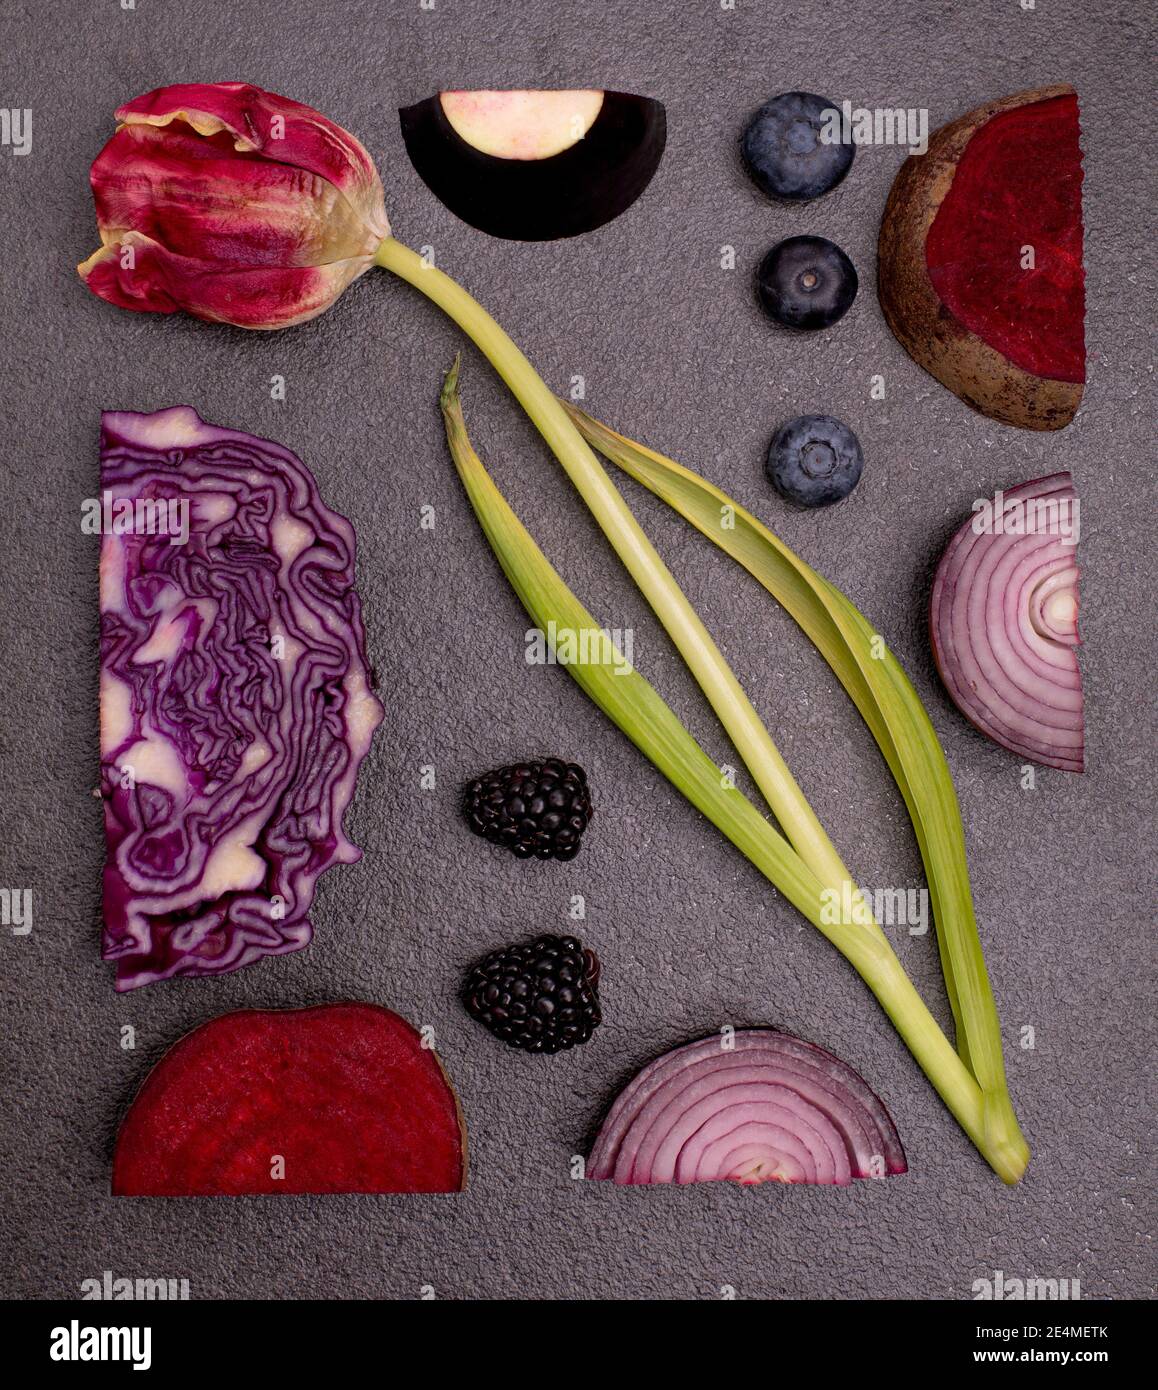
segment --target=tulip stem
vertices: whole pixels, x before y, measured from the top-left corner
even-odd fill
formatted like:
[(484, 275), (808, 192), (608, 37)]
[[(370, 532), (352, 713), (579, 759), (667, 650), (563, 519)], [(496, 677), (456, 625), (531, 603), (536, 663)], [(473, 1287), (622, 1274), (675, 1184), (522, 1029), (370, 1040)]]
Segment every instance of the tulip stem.
[[(945, 1037), (912, 984), (838, 854), (718, 648), (562, 404), (541, 379), (530, 362), (486, 310), (453, 280), (396, 239), (386, 238), (378, 247), (374, 262), (410, 283), (451, 317), (484, 354), (514, 394), (564, 468), (628, 570), (672, 638), (771, 807), (792, 849), (773, 858), (742, 849), (844, 955), (870, 987), (950, 1110), (987, 1160), (1006, 1182), (1017, 1182), (1029, 1157), (1005, 1093), (987, 1094)], [(799, 878), (817, 889), (852, 890), (852, 920), (828, 924), (810, 892), (796, 892)]]
[[(505, 381), (564, 468), (691, 670), (798, 855), (824, 883), (855, 883), (720, 650), (569, 415), (523, 353), (487, 311), (451, 278), (392, 237), (380, 244), (374, 261), (416, 287), (455, 321), (477, 345)], [(851, 918), (884, 942), (885, 938), (856, 886), (851, 891)]]

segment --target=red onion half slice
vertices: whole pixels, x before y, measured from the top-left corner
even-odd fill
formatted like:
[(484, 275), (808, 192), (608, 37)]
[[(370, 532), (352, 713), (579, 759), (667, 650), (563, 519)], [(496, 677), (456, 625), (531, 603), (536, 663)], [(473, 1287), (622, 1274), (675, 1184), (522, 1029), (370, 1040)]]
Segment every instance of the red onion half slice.
[(994, 741), (1026, 759), (1064, 770), (1083, 772), (1084, 748), (1082, 685), (1076, 656), (1079, 570), (1075, 559), (1078, 534), (1079, 504), (1069, 472), (1027, 482), (988, 501), (953, 537), (938, 566), (931, 599), (930, 630), (935, 661), (948, 692), (967, 719)]
[(680, 1047), (647, 1065), (616, 1099), (598, 1135), (588, 1165), (588, 1177), (628, 1185), (728, 1180), (748, 1184), (768, 1181), (846, 1185), (854, 1178), (878, 1177), (906, 1172), (905, 1156), (896, 1128), (882, 1102), (855, 1071), (826, 1050), (773, 1029), (755, 1029), (715, 1035)]

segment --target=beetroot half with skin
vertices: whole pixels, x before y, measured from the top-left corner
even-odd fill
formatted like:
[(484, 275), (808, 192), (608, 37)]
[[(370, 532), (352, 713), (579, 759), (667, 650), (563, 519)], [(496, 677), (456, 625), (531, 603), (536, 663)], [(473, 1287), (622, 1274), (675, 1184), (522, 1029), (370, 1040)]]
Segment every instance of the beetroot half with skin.
[(149, 1075), (121, 1124), (114, 1157), (112, 1191), (118, 1196), (206, 1196), (323, 1193), (457, 1192), (465, 1185), (467, 1137), (455, 1094), (433, 1050), (423, 1047), (419, 1033), (398, 1015), (372, 1004), (342, 1003), (295, 1010), (248, 1010), (227, 1014), (202, 1025), (169, 1050)]
[(646, 1066), (617, 1098), (599, 1133), (588, 1163), (588, 1177), (626, 1185), (727, 1180), (748, 1184), (773, 1182), (847, 1185), (851, 1180), (906, 1172), (904, 1149), (888, 1111), (860, 1076), (836, 1056), (815, 1045), (769, 1028), (714, 1035), (679, 1047)]
[(890, 328), (914, 360), (972, 408), (1004, 423), (1035, 430), (1056, 430), (1069, 425), (1081, 401), (1085, 376), (1082, 175), (1077, 96), (1071, 87), (1060, 85), (1021, 92), (989, 102), (935, 131), (925, 154), (905, 160), (891, 188), (880, 230), (878, 288), (882, 310)]

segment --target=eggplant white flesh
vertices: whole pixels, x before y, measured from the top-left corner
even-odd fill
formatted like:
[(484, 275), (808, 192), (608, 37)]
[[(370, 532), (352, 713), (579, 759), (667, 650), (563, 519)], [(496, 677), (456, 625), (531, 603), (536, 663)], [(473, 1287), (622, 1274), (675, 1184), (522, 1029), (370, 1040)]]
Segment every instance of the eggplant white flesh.
[(448, 91), (438, 94), (444, 114), (458, 136), (478, 151), (499, 158), (531, 161), (547, 158), (563, 152), (585, 137), (601, 111), (605, 94), (599, 90), (570, 91)]

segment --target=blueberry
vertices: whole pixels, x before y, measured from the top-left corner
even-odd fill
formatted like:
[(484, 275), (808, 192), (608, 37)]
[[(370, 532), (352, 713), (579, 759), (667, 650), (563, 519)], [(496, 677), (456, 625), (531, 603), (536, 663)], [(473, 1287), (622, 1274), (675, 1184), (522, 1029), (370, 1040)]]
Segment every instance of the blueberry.
[(837, 322), (849, 309), (857, 295), (858, 279), (853, 263), (838, 246), (822, 237), (799, 236), (781, 241), (766, 254), (758, 269), (757, 286), (763, 308), (777, 322), (789, 328), (812, 330), (828, 327)]
[(831, 504), (845, 498), (858, 483), (863, 467), (863, 455), (857, 436), (841, 421), (827, 415), (804, 415), (791, 420), (780, 426), (773, 437), (767, 455), (766, 472), (775, 489), (789, 501), (804, 507), (817, 507)]
[(831, 138), (841, 133), (840, 113), (831, 101), (811, 93), (791, 92), (772, 98), (753, 115), (742, 137), (742, 155), (752, 179), (769, 197), (799, 202), (820, 196), (839, 184), (851, 167), (856, 145)]

